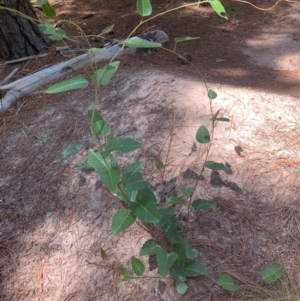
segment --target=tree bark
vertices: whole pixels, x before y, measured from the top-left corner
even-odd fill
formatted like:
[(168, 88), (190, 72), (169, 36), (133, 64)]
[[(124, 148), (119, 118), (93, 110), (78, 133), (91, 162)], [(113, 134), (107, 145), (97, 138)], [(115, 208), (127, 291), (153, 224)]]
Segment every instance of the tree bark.
[[(37, 54), (43, 51), (46, 47), (50, 45), (50, 40), (40, 31), (35, 23), (21, 16), (1, 8), (0, 13), (0, 53), (6, 58), (12, 58), (14, 59)], [(33, 18), (37, 18), (32, 6), (28, 0), (4, 0), (4, 7), (13, 8)]]

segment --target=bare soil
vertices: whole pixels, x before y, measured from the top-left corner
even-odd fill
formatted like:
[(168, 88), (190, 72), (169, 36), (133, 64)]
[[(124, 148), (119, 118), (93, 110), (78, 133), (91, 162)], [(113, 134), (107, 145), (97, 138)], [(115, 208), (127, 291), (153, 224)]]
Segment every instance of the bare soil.
[[(114, 135), (132, 137), (144, 143), (142, 149), (125, 156), (117, 155), (122, 167), (135, 160), (145, 160), (144, 174), (150, 181), (160, 204), (165, 206), (167, 198), (178, 194), (178, 185), (197, 185), (195, 197), (216, 200), (217, 207), (207, 212), (194, 214), (186, 220), (187, 207), (183, 206), (178, 209), (181, 231), (186, 234), (199, 253), (199, 261), (208, 268), (209, 276), (189, 279), (189, 291), (183, 296), (178, 295), (170, 278), (162, 279), (149, 258), (141, 258), (146, 266), (145, 276), (128, 282), (120, 282), (120, 266), (130, 267), (130, 256), (138, 256), (140, 247), (150, 236), (137, 224), (118, 236), (112, 237), (110, 233), (111, 217), (122, 205), (102, 185), (96, 173), (90, 170), (76, 170), (74, 164), (87, 160), (87, 150), (95, 146), (88, 130), (87, 109), (93, 106), (95, 94), (92, 86), (83, 90), (62, 93), (52, 96), (41, 93), (22, 98), (0, 118), (0, 300), (73, 300), (171, 300), (300, 300), (300, 215), (299, 198), (300, 180), (294, 169), (299, 165), (300, 67), (299, 54), (300, 2), (280, 2), (273, 10), (263, 11), (245, 3), (223, 1), (230, 21), (219, 18), (209, 7), (190, 6), (153, 19), (138, 29), (136, 34), (155, 29), (164, 30), (170, 37), (169, 50), (174, 48), (174, 36), (199, 36), (199, 40), (178, 44), (176, 49), (179, 54), (190, 53), (192, 62), (202, 73), (187, 65), (182, 65), (177, 56), (161, 50), (121, 58), (120, 70), (109, 85), (100, 90), (101, 101), (96, 105), (111, 126)], [(135, 1), (66, 1), (55, 4), (59, 20), (69, 20), (81, 26), (87, 35), (98, 35), (107, 25), (116, 24), (110, 39), (124, 39), (139, 22), (140, 18), (135, 10)], [(195, 133), (201, 124), (211, 129), (211, 112), (217, 112), (230, 119), (230, 123), (218, 123), (214, 131), (214, 139), (208, 160), (226, 163), (226, 172), (201, 171), (207, 148), (196, 144)], [(18, 64), (21, 70), (12, 80), (25, 76), (41, 68), (67, 59), (54, 50), (61, 43), (57, 41), (47, 52), (47, 57)], [(264, 284), (260, 276), (261, 267), (273, 263), (284, 264), (286, 268), (281, 280), (271, 285)], [(231, 274), (239, 289), (229, 294), (216, 284), (216, 279), (223, 273)], [(53, 163), (54, 158), (70, 143), (81, 146), (79, 151), (61, 163)], [(188, 3), (179, 1), (158, 1), (152, 1), (155, 14)], [(153, 156), (159, 156), (166, 164), (163, 184), (154, 165)], [(65, 22), (62, 27), (72, 39), (78, 36), (78, 29)], [(219, 97), (209, 104), (204, 78), (209, 88), (217, 91)], [(0, 82), (15, 66), (0, 64)], [(89, 45), (80, 38), (78, 44), (70, 42), (69, 46), (74, 50), (86, 49)], [(271, 7), (275, 1), (251, 1), (262, 8)], [(89, 41), (93, 47), (100, 47), (104, 42), (90, 37)], [(108, 260), (101, 260), (100, 247), (108, 253)]]

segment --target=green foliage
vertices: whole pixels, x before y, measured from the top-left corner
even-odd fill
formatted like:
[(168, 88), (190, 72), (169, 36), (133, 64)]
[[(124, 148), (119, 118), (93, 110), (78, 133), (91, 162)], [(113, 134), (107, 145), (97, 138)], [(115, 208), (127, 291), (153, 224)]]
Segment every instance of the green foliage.
[(49, 88), (45, 91), (45, 93), (50, 94), (58, 93), (76, 89), (85, 88), (88, 86), (88, 82), (84, 76), (83, 75), (79, 75), (77, 76), (72, 78), (61, 82), (54, 85)]
[(80, 149), (80, 146), (78, 146), (70, 144), (71, 145), (69, 145), (65, 147), (60, 155), (56, 156), (53, 162), (58, 162), (62, 161)]
[(137, 276), (141, 276), (144, 272), (145, 271), (145, 267), (143, 263), (138, 259), (134, 257), (131, 257), (131, 261), (133, 270), (134, 272)]
[(264, 267), (261, 271), (261, 275), (264, 281), (268, 284), (274, 283), (276, 281), (280, 278), (285, 268), (284, 265), (280, 265), (276, 264), (278, 265), (269, 265)]
[(204, 126), (200, 126), (200, 127), (197, 132), (196, 135), (196, 139), (199, 143), (204, 144), (209, 143), (210, 141), (210, 135), (208, 129)]
[[(138, 220), (153, 237), (144, 243), (140, 251), (140, 256), (155, 255), (160, 276), (165, 277), (169, 274), (173, 278), (178, 294), (185, 294), (188, 288), (186, 282), (188, 278), (203, 275), (208, 275), (208, 271), (197, 259), (199, 255), (198, 250), (192, 247), (187, 237), (182, 236), (177, 227), (178, 217), (176, 213), (176, 206), (188, 203), (189, 214), (191, 205), (192, 212), (201, 212), (214, 208), (217, 204), (213, 200), (199, 199), (192, 200), (193, 195), (196, 191), (196, 187), (179, 185), (179, 191), (188, 201), (176, 195), (169, 198), (167, 207), (162, 208), (157, 205), (156, 196), (150, 188), (150, 183), (144, 179), (143, 172), (144, 162), (138, 161), (121, 168), (112, 152), (128, 153), (141, 148), (141, 143), (129, 137), (112, 137), (109, 126), (101, 114), (94, 109), (89, 109), (87, 113), (92, 135), (99, 138), (98, 142), (103, 144), (88, 150), (88, 160), (75, 165), (76, 169), (93, 168), (98, 174), (102, 183), (110, 190), (113, 195), (119, 198), (123, 208), (115, 213), (112, 218), (111, 229), (112, 235), (117, 235), (128, 228)], [(104, 86), (109, 84), (113, 75), (117, 72), (120, 65), (120, 61), (112, 61), (88, 75), (96, 86)], [(82, 74), (49, 87), (45, 92), (50, 94), (88, 87), (88, 82)], [(212, 133), (202, 124), (197, 131), (196, 140), (201, 144), (207, 144), (211, 142), (216, 121), (228, 122), (229, 118), (219, 117), (220, 109), (212, 115)], [(283, 274), (284, 265), (270, 265), (262, 269), (261, 276), (266, 283), (273, 283)], [(162, 47), (162, 44), (135, 37), (129, 37), (125, 42), (125, 47), (148, 48), (155, 48)], [(46, 23), (38, 26), (52, 40), (61, 40), (67, 35), (63, 30)], [(150, 16), (152, 12), (151, 0), (137, 0), (137, 11), (143, 17)], [(232, 292), (237, 289), (230, 275), (222, 274), (218, 280), (218, 284), (227, 290)], [(131, 260), (132, 270), (137, 276), (141, 276), (145, 271), (145, 266), (142, 261), (133, 256)], [(47, 0), (37, 0), (47, 17), (55, 17), (55, 11)], [(79, 149), (78, 146), (68, 145), (53, 162), (61, 161)], [(226, 12), (219, 0), (209, 0), (210, 4), (220, 17), (227, 19)], [(212, 161), (205, 161), (203, 166), (212, 170), (225, 170), (225, 164)], [(132, 277), (126, 267), (121, 267), (120, 272), (122, 281), (130, 281)], [(187, 36), (174, 38), (176, 48), (177, 43), (199, 39), (200, 38)], [(158, 157), (154, 156), (155, 165), (157, 170), (161, 171), (166, 167)], [(210, 101), (217, 98), (217, 93), (211, 89), (206, 92)], [(108, 33), (113, 30), (114, 25), (109, 25), (101, 31), (100, 36)], [(100, 48), (92, 48), (88, 51), (88, 55), (93, 55), (104, 50)], [(165, 242), (158, 236), (153, 228), (165, 234)], [(107, 259), (107, 253), (100, 247), (100, 255), (103, 260)], [(210, 144), (206, 153), (208, 158)], [(300, 166), (295, 172), (300, 173)]]
[(135, 216), (129, 211), (125, 209), (121, 209), (123, 210), (119, 210), (114, 216), (112, 221), (111, 232), (112, 230), (112, 235), (116, 235), (121, 232), (125, 230), (131, 226), (135, 221)]
[(194, 212), (206, 211), (207, 210), (215, 207), (216, 206), (216, 202), (204, 199), (196, 199), (192, 204), (192, 208)]
[(152, 13), (152, 6), (150, 0), (137, 0), (137, 10), (140, 15), (144, 17), (145, 16), (150, 16)]
[(236, 289), (236, 287), (231, 276), (229, 275), (224, 274), (222, 275), (218, 278), (218, 284), (224, 288), (225, 289), (231, 292), (235, 291)]

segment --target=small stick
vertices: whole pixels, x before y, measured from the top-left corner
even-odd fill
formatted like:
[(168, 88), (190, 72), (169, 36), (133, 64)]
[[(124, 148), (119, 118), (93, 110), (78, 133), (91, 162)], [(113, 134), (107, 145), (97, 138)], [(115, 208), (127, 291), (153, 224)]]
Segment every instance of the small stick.
[(16, 74), (19, 69), (20, 68), (15, 68), (9, 75), (4, 78), (4, 79), (0, 84), (0, 86), (5, 84), (7, 82)]
[(21, 58), (10, 61), (4, 63), (4, 65), (17, 63), (22, 62), (28, 60), (36, 59), (37, 58), (41, 58), (47, 56), (47, 54), (42, 54), (38, 55), (34, 55)]

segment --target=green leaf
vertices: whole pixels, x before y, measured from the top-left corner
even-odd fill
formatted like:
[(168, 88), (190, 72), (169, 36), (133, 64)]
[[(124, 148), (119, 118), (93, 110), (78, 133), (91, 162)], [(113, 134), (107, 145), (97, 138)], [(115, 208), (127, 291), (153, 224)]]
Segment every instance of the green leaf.
[(125, 174), (134, 173), (139, 173), (141, 169), (144, 165), (144, 162), (140, 161), (139, 162), (135, 162), (125, 167), (124, 172), (124, 176)]
[(164, 168), (164, 164), (163, 163), (158, 157), (154, 156), (155, 164), (157, 169), (160, 171)]
[(204, 166), (208, 168), (208, 169), (215, 170), (226, 170), (226, 168), (224, 164), (223, 163), (219, 163), (212, 161), (206, 161), (204, 164)]
[(74, 167), (74, 168), (79, 170), (89, 168), (93, 168), (89, 165), (88, 161), (84, 161), (86, 162), (77, 163)]
[(267, 265), (269, 266), (265, 266), (261, 271), (261, 275), (264, 281), (268, 284), (274, 283), (274, 282), (280, 278), (285, 268), (285, 266), (283, 265)]
[(129, 47), (138, 48), (157, 48), (162, 47), (162, 45), (161, 43), (153, 42), (137, 37), (132, 37), (125, 42), (125, 46)]
[(211, 99), (213, 99), (217, 98), (217, 94), (214, 90), (210, 89), (209, 89), (208, 93), (208, 97)]
[(196, 140), (200, 143), (205, 144), (210, 142), (210, 134), (208, 130), (205, 126), (201, 125), (196, 134)]
[(99, 84), (103, 86), (108, 85), (113, 75), (117, 72), (120, 62), (121, 61), (115, 61), (108, 64), (108, 65), (103, 68), (99, 68), (97, 71), (96, 70), (92, 76), (92, 80), (97, 83), (101, 83)]
[(183, 282), (187, 280), (186, 276), (184, 274), (182, 269), (176, 265), (173, 265), (170, 270), (169, 273), (172, 278), (177, 282)]
[(137, 0), (137, 10), (140, 16), (144, 17), (145, 16), (150, 16), (152, 13), (152, 8), (150, 0)]
[(47, 1), (49, 0), (37, 0), (37, 4), (41, 6), (49, 2)]
[(218, 284), (224, 288), (224, 289), (232, 292), (236, 290), (236, 287), (231, 276), (226, 274), (221, 275), (218, 279)]
[(45, 15), (46, 15), (46, 17), (50, 18), (54, 18), (56, 17), (56, 13), (54, 8), (48, 3), (48, 0), (46, 3), (42, 5), (42, 10)]
[(72, 78), (61, 82), (54, 85), (48, 88), (44, 93), (51, 94), (67, 91), (76, 89), (85, 88), (88, 86), (88, 82), (84, 76), (83, 75), (79, 75), (77, 76)]
[(300, 172), (300, 166), (298, 166), (296, 170), (296, 173), (299, 174)]
[(100, 253), (101, 257), (103, 260), (107, 259), (107, 255), (105, 251), (101, 248), (100, 249)]
[(180, 241), (181, 237), (180, 233), (177, 231), (179, 230), (177, 230), (175, 225), (171, 225), (168, 230), (167, 233), (167, 237), (170, 243), (173, 244), (178, 243)]
[(192, 208), (193, 212), (199, 212), (207, 210), (215, 207), (216, 206), (216, 202), (204, 199), (196, 199), (192, 204)]
[(216, 121), (229, 122), (230, 120), (230, 119), (222, 117), (217, 118), (215, 119)]
[(130, 138), (116, 137), (112, 137), (106, 145), (103, 152), (100, 153), (105, 157), (110, 153), (113, 151), (118, 151), (122, 153), (127, 153), (135, 150), (141, 147), (141, 143), (135, 140)]
[(173, 205), (182, 204), (186, 202), (185, 200), (179, 197), (170, 197), (168, 201), (168, 203)]
[(114, 24), (110, 25), (106, 27), (102, 30), (100, 31), (104, 34), (106, 34), (112, 31), (114, 27)]
[(181, 186), (180, 185), (179, 190), (184, 196), (192, 195), (191, 194), (195, 192), (196, 188), (194, 187), (185, 186)]
[(209, 2), (212, 7), (219, 16), (227, 20), (228, 20), (227, 14), (224, 7), (223, 6), (220, 1), (216, 0), (210, 0)]
[(39, 30), (41, 30), (44, 34), (49, 36), (50, 39), (55, 40), (61, 40), (66, 36), (66, 32), (63, 30), (59, 28), (55, 28), (53, 25), (46, 23), (42, 24), (39, 24), (38, 26)]
[(88, 162), (90, 166), (96, 170), (99, 175), (101, 180), (105, 186), (107, 186), (110, 190), (114, 191), (119, 181), (121, 176), (121, 172), (118, 166), (116, 159), (111, 155), (104, 159), (100, 153), (97, 150), (91, 149), (88, 152)]
[(88, 117), (91, 123), (92, 133), (92, 134), (97, 136), (101, 135), (102, 136), (106, 136), (110, 134), (111, 132), (111, 131), (108, 125), (101, 115), (95, 110), (93, 109), (89, 109), (88, 112)]
[(174, 42), (177, 43), (187, 41), (200, 39), (200, 37), (191, 37), (187, 36), (185, 37), (178, 37), (174, 38)]
[(151, 239), (149, 240), (147, 240), (142, 247), (139, 255), (141, 256), (150, 255), (154, 255), (158, 254), (158, 253), (162, 248), (155, 240)]
[(141, 276), (144, 272), (145, 271), (145, 267), (142, 261), (141, 261), (133, 256), (131, 258), (132, 267), (134, 272), (137, 276)]
[(104, 48), (95, 48), (93, 47), (89, 49), (87, 53), (89, 55), (94, 55), (98, 53), (100, 53), (106, 51), (106, 49)]
[(172, 266), (175, 262), (178, 257), (177, 253), (173, 252), (172, 252), (168, 254), (166, 250), (163, 249), (162, 248), (156, 256), (157, 263), (159, 272), (162, 277), (166, 277), (167, 274)]
[(69, 144), (69, 145), (65, 147), (60, 155), (56, 156), (53, 162), (58, 162), (62, 161), (72, 154), (79, 150), (80, 148), (80, 146), (76, 146), (76, 145)]
[(212, 121), (216, 121), (217, 118), (220, 111), (219, 109), (212, 117), (211, 119)]
[(112, 235), (116, 235), (121, 232), (125, 230), (131, 226), (135, 221), (135, 216), (131, 214), (131, 212), (125, 209), (122, 209), (115, 213), (114, 217), (113, 215), (112, 223), (111, 227)]
[(188, 288), (187, 284), (184, 282), (182, 282), (178, 281), (180, 282), (175, 282), (176, 284), (176, 289), (178, 293), (182, 295), (185, 294)]
[(187, 259), (193, 259), (197, 258), (198, 254), (198, 251), (195, 249), (193, 249), (189, 242), (187, 238), (182, 238), (178, 244), (176, 244), (176, 246), (174, 249), (174, 250), (178, 255), (178, 259), (177, 261), (179, 265), (181, 265), (185, 263)]
[(197, 261), (191, 261), (184, 267), (183, 272), (187, 277), (191, 277), (199, 275), (206, 275), (208, 274), (206, 268), (201, 264)]
[(124, 277), (120, 280), (123, 281), (128, 281), (132, 279), (132, 278), (129, 273), (127, 269), (123, 267), (120, 269), (120, 271), (123, 276)]
[(137, 172), (130, 172), (125, 174), (123, 179), (122, 182), (123, 186), (128, 189), (131, 190), (141, 190), (146, 188), (150, 186), (150, 183), (144, 179), (141, 173)]
[(139, 218), (141, 220), (145, 222), (152, 223), (157, 223), (159, 220), (159, 213), (155, 203), (152, 199), (148, 197), (144, 197), (143, 199), (137, 199), (136, 202), (131, 202), (130, 204), (130, 208), (135, 216)]

